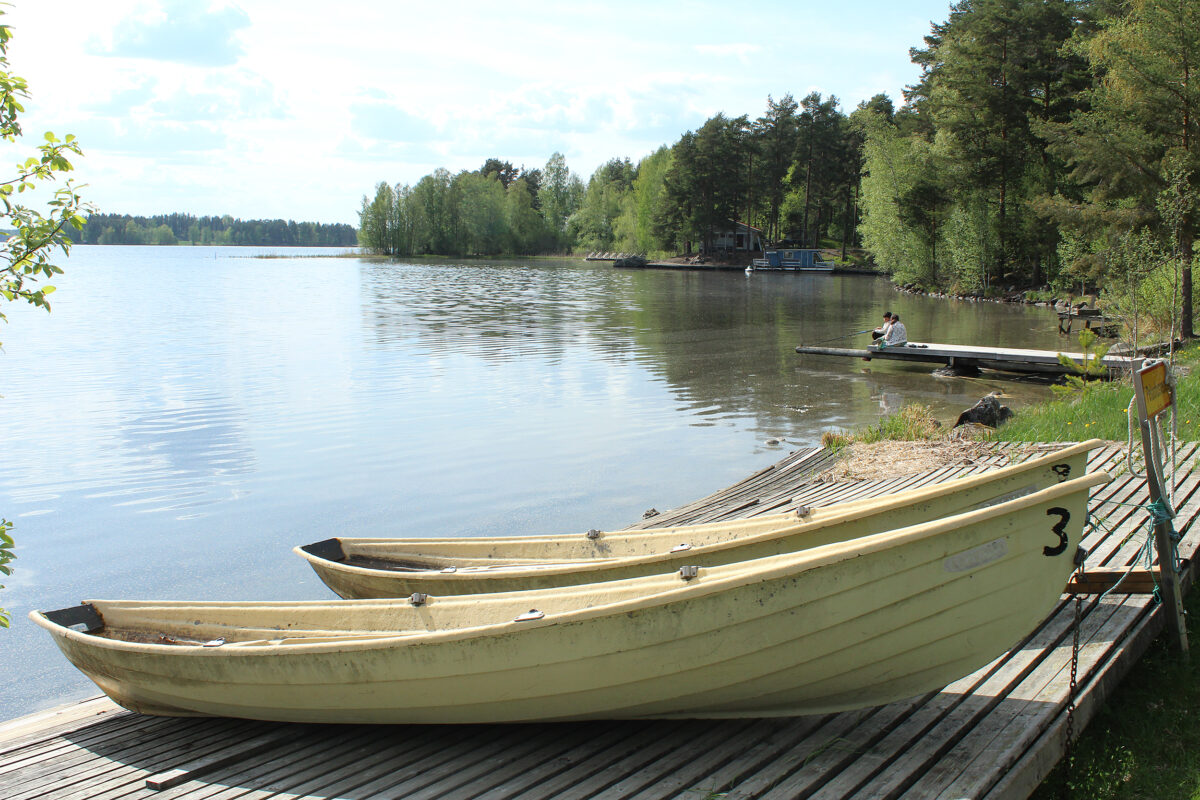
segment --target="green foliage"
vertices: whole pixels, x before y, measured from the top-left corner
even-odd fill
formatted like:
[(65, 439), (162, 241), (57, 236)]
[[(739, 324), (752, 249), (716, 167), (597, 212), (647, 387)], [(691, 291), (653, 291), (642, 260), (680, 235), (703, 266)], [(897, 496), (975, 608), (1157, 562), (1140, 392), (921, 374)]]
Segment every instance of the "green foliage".
[(942, 428), (929, 407), (922, 404), (908, 404), (896, 413), (882, 418), (876, 425), (868, 427), (865, 431), (855, 436), (855, 441), (866, 443), (890, 440), (908, 441), (934, 438), (942, 434)]
[[(10, 534), (13, 525), (5, 519), (0, 518), (0, 574), (7, 576), (12, 575), (12, 569), (9, 565), (16, 557), (12, 550), (14, 546), (14, 541)], [(0, 607), (0, 627), (7, 628), (10, 620), (4, 610)], [(0, 590), (5, 587), (0, 583)]]
[[(73, 170), (67, 155), (83, 153), (75, 137), (68, 134), (62, 141), (47, 131), (43, 143), (37, 146), (38, 154), (17, 165), (15, 176), (0, 182), (0, 227), (12, 228), (14, 232), (0, 247), (0, 296), (8, 301), (19, 300), (50, 310), (46, 297), (56, 289), (51, 285), (38, 282), (63, 272), (51, 260), (54, 249), (68, 254), (72, 241), (67, 231), (82, 229), (90, 209), (70, 180), (61, 181), (62, 175)], [(6, 50), (10, 35), (9, 27), (0, 25), (0, 137), (13, 144), (22, 134), (16, 115), (23, 109), (18, 100), (29, 95), (24, 80), (9, 74)], [(52, 199), (46, 202), (45, 212), (17, 202), (14, 195), (33, 189), (40, 183), (54, 187)], [(6, 316), (0, 311), (0, 321)]]
[(355, 246), (356, 234), (352, 226), (344, 224), (327, 224), (276, 219), (272, 220), (240, 220), (227, 215), (198, 217), (182, 213), (148, 216), (135, 216), (119, 214), (95, 213), (90, 215), (84, 227), (72, 237), (77, 244), (134, 245), (187, 243), (197, 245), (310, 246)]
[[(14, 231), (0, 247), (0, 297), (7, 301), (22, 301), (50, 310), (46, 297), (54, 291), (54, 286), (38, 282), (63, 272), (51, 261), (55, 250), (68, 253), (72, 242), (67, 232), (82, 230), (91, 207), (83, 202), (77, 188), (62, 176), (73, 169), (69, 156), (82, 154), (79, 143), (72, 134), (61, 139), (47, 131), (35, 155), (18, 164), (13, 177), (0, 182), (0, 228), (9, 228)], [(29, 96), (27, 81), (10, 73), (7, 52), (12, 33), (10, 26), (0, 24), (0, 138), (9, 143), (16, 143), (22, 134), (18, 116), (25, 110), (21, 102)], [(11, 575), (10, 563), (14, 559), (11, 523), (0, 517), (0, 575)], [(40, 184), (54, 188), (42, 211), (17, 202), (16, 197)], [(0, 608), (0, 627), (8, 627), (8, 616)], [(7, 319), (0, 311), (0, 322)], [(0, 16), (7, 12), (0, 6)]]
[(1081, 365), (1063, 353), (1057, 353), (1057, 360), (1071, 372), (1064, 376), (1064, 384), (1051, 386), (1052, 391), (1063, 397), (1078, 395), (1086, 395), (1096, 384), (1095, 382), (1107, 376), (1108, 370), (1103, 360), (1110, 348), (1110, 344), (1100, 342), (1094, 331), (1085, 328), (1080, 334), (1078, 339), (1083, 357)]
[(556, 251), (570, 248), (566, 229), (568, 220), (581, 204), (584, 190), (581, 180), (568, 169), (564, 155), (556, 152), (550, 157), (542, 171), (542, 179), (539, 192), (540, 208), (548, 234), (552, 239), (551, 250)]
[[(632, 190), (635, 176), (635, 169), (628, 159), (613, 159), (597, 169), (590, 178), (580, 206), (567, 222), (567, 227), (572, 239), (583, 249), (609, 251), (617, 249), (618, 237), (617, 226), (626, 204), (626, 199)], [(626, 240), (631, 232), (627, 231)]]
[(892, 116), (882, 104), (865, 107), (857, 115), (865, 134), (862, 241), (897, 281), (987, 294), (1002, 286), (1041, 284), (1058, 265), (1057, 230), (1037, 218), (1035, 198), (1064, 192), (1062, 162), (1047, 151), (1042, 126), (1069, 119), (1088, 80), (1081, 56), (1061, 49), (1083, 22), (1078, 8), (1062, 0), (983, 0), (953, 5), (948, 22), (934, 26), (924, 48), (912, 51), (913, 60), (923, 68), (922, 79), (906, 93), (908, 105)]
[(864, 172), (861, 183), (862, 221), (859, 228), (864, 246), (873, 254), (876, 264), (892, 274), (897, 284), (914, 282), (929, 286), (935, 285), (936, 269), (930, 244), (920, 232), (903, 221), (900, 198), (911, 192), (922, 178), (930, 173), (933, 156), (927, 142), (923, 138), (906, 136), (891, 118), (870, 109), (859, 109), (852, 118), (864, 133)]
[(576, 208), (581, 189), (578, 178), (570, 174), (560, 154), (554, 154), (544, 170), (519, 170), (506, 161), (490, 158), (479, 171), (465, 171), (453, 176), (443, 168), (423, 177), (415, 186), (378, 184), (373, 197), (364, 196), (359, 212), (359, 244), (371, 252), (389, 255), (462, 255), (531, 254), (556, 251), (566, 245), (565, 220)]
[[(1050, 402), (1020, 409), (1015, 416), (993, 435), (995, 439), (1005, 441), (1076, 441), (1092, 438), (1120, 441), (1127, 440), (1129, 425), (1128, 405), (1133, 396), (1133, 388), (1127, 380), (1091, 383), (1086, 391), (1063, 395)], [(1177, 354), (1176, 403), (1176, 435), (1183, 441), (1200, 441), (1200, 348), (1195, 347)]]
[(1130, 385), (1119, 383), (1098, 383), (1091, 386), (1087, 392), (1063, 396), (1043, 404), (1019, 409), (1013, 418), (993, 434), (993, 438), (1003, 441), (1077, 441), (1091, 438), (1124, 441), (1128, 434), (1127, 405), (1133, 393)]
[(1057, 205), (1060, 223), (1071, 225), (1083, 235), (1102, 243), (1093, 250), (1105, 253), (1113, 239), (1147, 228), (1178, 263), (1177, 290), (1184, 312), (1179, 323), (1183, 336), (1192, 336), (1192, 251), (1200, 215), (1196, 214), (1197, 170), (1200, 165), (1200, 83), (1191, 73), (1200, 56), (1200, 4), (1194, 0), (1140, 0), (1127, 6), (1128, 12), (1102, 19), (1094, 35), (1077, 37), (1074, 47), (1098, 78), (1084, 94), (1087, 109), (1052, 131), (1051, 150), (1069, 161), (1070, 177), (1080, 186), (1080, 201), (1064, 197)]
[(757, 138), (757, 164), (758, 182), (754, 187), (765, 205), (766, 222), (764, 232), (770, 240), (782, 239), (781, 217), (787, 177), (791, 169), (800, 138), (799, 106), (791, 95), (787, 94), (777, 102), (768, 96), (766, 113), (755, 122)]
[(1124, 339), (1136, 345), (1168, 341), (1178, 336), (1181, 320), (1181, 258), (1173, 256), (1161, 240), (1146, 226), (1132, 234), (1121, 238), (1103, 253), (1108, 277), (1102, 290), (1101, 301), (1105, 314), (1122, 321)]

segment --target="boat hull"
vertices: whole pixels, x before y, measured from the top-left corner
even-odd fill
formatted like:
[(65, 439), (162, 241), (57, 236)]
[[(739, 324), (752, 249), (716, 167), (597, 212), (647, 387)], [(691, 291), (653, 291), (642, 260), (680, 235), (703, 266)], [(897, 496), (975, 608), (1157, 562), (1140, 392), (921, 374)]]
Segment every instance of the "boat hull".
[(295, 548), (330, 589), (344, 599), (406, 597), (415, 592), (438, 596), (540, 589), (657, 574), (687, 564), (707, 567), (789, 553), (921, 523), (1055, 485), (1085, 472), (1087, 453), (1100, 443), (1096, 439), (1012, 466), (895, 495), (812, 510), (805, 515), (785, 514), (691, 526), (600, 534), (591, 540), (585, 536), (538, 536), (483, 539), (341, 539)]
[[(105, 627), (90, 634), (55, 623), (55, 612), (30, 616), (50, 631), (64, 654), (118, 703), (145, 714), (214, 715), (301, 722), (462, 723), (606, 718), (766, 716), (822, 713), (881, 704), (940, 688), (994, 659), (1037, 625), (1058, 601), (1083, 532), (1088, 489), (1108, 479), (1101, 472), (965, 515), (791, 554), (705, 569), (689, 581), (672, 574), (549, 590), (446, 598), (418, 606), (399, 600), (333, 601), (326, 603), (145, 603), (93, 601), (90, 605)], [(168, 636), (226, 636), (227, 644), (156, 643), (155, 632)], [(543, 616), (513, 617), (535, 607)]]

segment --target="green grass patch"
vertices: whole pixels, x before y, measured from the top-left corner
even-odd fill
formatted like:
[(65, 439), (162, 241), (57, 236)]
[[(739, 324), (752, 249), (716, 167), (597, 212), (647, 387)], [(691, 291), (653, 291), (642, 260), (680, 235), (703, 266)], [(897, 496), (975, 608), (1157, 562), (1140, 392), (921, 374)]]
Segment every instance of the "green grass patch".
[(938, 439), (946, 437), (946, 431), (939, 421), (935, 419), (929, 407), (921, 404), (909, 404), (894, 414), (883, 417), (876, 423), (851, 433), (843, 433), (828, 431), (823, 434), (821, 441), (822, 445), (836, 452), (849, 444), (858, 443), (870, 444), (882, 441), (905, 441)]
[[(1095, 438), (1124, 441), (1128, 438), (1129, 417), (1127, 411), (1134, 392), (1129, 381), (1097, 382), (1088, 383), (1084, 390), (1072, 396), (1055, 399), (1042, 404), (1020, 409), (1012, 420), (998, 429), (993, 438), (1000, 441), (1074, 441)], [(1194, 347), (1177, 354), (1176, 429), (1178, 438), (1185, 441), (1200, 441), (1200, 347)], [(1136, 426), (1136, 406), (1134, 412)]]

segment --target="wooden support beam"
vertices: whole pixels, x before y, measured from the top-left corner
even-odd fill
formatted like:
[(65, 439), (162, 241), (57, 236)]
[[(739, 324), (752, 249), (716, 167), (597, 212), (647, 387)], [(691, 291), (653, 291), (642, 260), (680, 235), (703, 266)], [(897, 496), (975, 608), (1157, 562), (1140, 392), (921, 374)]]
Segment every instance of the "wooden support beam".
[(1072, 576), (1064, 592), (1072, 594), (1101, 594), (1117, 586), (1116, 593), (1125, 594), (1152, 594), (1156, 587), (1154, 571), (1143, 568), (1128, 570), (1121, 568), (1097, 568)]

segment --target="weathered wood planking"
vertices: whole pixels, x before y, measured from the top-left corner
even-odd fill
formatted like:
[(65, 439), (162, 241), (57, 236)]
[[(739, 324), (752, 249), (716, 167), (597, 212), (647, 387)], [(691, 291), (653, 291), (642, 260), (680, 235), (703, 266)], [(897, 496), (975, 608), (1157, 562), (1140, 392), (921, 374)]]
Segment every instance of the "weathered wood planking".
[[(471, 798), (540, 800), (544, 798), (687, 798), (725, 792), (727, 798), (980, 798), (1010, 800), (1027, 797), (1063, 753), (1074, 602), (1065, 596), (1053, 613), (1020, 644), (989, 665), (937, 692), (881, 707), (813, 718), (711, 721), (697, 720), (491, 726), (316, 726), (225, 720), (139, 717), (98, 698), (0, 724), (0, 797), (9, 798), (271, 800), (277, 798)], [(832, 483), (812, 480), (836, 461), (823, 449), (800, 451), (724, 490), (636, 524), (640, 528), (751, 516), (893, 493), (995, 467), (1030, 454), (999, 445), (993, 454), (970, 463), (884, 480)], [(1080, 731), (1161, 627), (1161, 615), (1148, 595), (1083, 596), (1076, 729)], [(1125, 472), (1123, 448), (1114, 446), (1092, 453), (1088, 466), (1118, 475), (1113, 483), (1094, 492), (1093, 507), (1104, 514), (1107, 527), (1085, 536), (1089, 567), (1118, 571), (1131, 565), (1145, 527), (1144, 481)], [(1196, 445), (1179, 448), (1180, 470), (1172, 482), (1183, 556), (1193, 558), (1200, 539), (1200, 470), (1195, 469)], [(147, 781), (167, 786), (160, 791), (148, 788)]]

